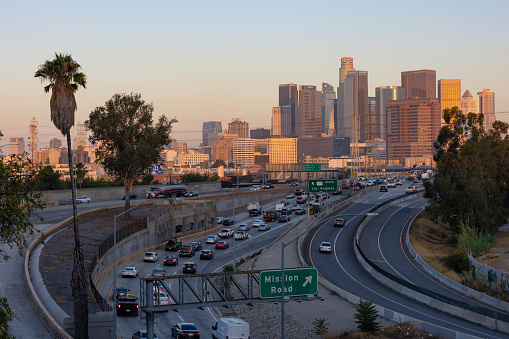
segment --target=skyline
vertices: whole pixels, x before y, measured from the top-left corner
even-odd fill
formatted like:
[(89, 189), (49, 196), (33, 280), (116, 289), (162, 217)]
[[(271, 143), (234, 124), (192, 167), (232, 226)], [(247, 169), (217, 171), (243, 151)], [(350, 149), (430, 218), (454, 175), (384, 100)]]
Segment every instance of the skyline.
[[(64, 138), (50, 120), (49, 103), (50, 95), (43, 92), (43, 84), (33, 76), (39, 65), (53, 57), (55, 52), (71, 54), (88, 77), (88, 87), (75, 93), (78, 106), (75, 121), (83, 123), (94, 108), (102, 105), (116, 93), (140, 92), (145, 101), (155, 103), (154, 119), (161, 113), (179, 120), (173, 127), (175, 139), (196, 147), (202, 140), (202, 122), (207, 121), (223, 121), (223, 130), (233, 118), (243, 118), (251, 128), (270, 128), (271, 108), (278, 105), (278, 84), (291, 83), (321, 87), (321, 68), (324, 81), (337, 88), (342, 57), (352, 57), (355, 70), (368, 71), (369, 96), (375, 96), (375, 86), (401, 86), (401, 71), (436, 69), (438, 79), (461, 79), (461, 95), (467, 89), (474, 95), (486, 88), (495, 93), (497, 119), (509, 122), (509, 72), (505, 63), (509, 48), (504, 43), (509, 26), (503, 16), (509, 5), (502, 1), (489, 2), (491, 7), (483, 7), (472, 1), (428, 2), (426, 7), (400, 1), (388, 5), (372, 1), (356, 4), (328, 1), (313, 3), (298, 1), (243, 3), (228, 1), (219, 4), (203, 2), (139, 4), (133, 1), (105, 3), (94, 1), (82, 6), (58, 1), (48, 3), (28, 2), (4, 2), (0, 4), (3, 15), (0, 26), (6, 34), (0, 38), (4, 52), (0, 57), (2, 79), (0, 87), (3, 97), (0, 145), (8, 144), (11, 137), (28, 137), (30, 118), (35, 117), (39, 124), (39, 147), (49, 144), (51, 138)], [(66, 8), (78, 16), (69, 15), (58, 8)], [(4, 155), (9, 147), (2, 147)], [(60, 27), (70, 27), (65, 32)]]

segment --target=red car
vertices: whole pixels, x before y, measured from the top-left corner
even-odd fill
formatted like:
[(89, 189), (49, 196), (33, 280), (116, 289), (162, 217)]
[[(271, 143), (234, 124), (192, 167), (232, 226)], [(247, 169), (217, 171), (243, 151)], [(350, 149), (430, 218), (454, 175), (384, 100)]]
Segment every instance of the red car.
[(229, 246), (228, 242), (224, 241), (219, 241), (215, 244), (215, 248), (218, 249), (225, 249), (229, 247)]

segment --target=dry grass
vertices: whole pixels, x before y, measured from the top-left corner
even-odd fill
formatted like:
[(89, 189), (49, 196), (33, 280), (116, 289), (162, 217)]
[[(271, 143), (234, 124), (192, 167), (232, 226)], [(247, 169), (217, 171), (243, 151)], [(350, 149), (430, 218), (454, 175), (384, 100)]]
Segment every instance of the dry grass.
[(412, 325), (407, 323), (404, 323), (384, 328), (377, 331), (368, 333), (359, 331), (350, 331), (345, 333), (341, 333), (338, 331), (329, 332), (323, 336), (323, 339), (395, 339), (406, 338), (404, 339), (413, 338), (440, 338), (423, 331), (419, 330)]

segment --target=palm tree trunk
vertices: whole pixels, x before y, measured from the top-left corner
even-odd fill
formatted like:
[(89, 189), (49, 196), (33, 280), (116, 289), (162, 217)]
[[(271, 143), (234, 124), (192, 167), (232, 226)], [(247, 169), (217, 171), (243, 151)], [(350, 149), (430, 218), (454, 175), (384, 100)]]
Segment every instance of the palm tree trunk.
[(77, 218), (76, 189), (74, 185), (73, 162), (71, 146), (71, 141), (70, 130), (67, 134), (68, 159), (69, 165), (73, 207), (73, 222), (75, 247), (73, 253), (73, 265), (71, 281), (73, 300), (74, 311), (75, 339), (88, 339), (88, 298), (86, 274), (84, 267), (84, 262), (83, 253), (81, 248)]

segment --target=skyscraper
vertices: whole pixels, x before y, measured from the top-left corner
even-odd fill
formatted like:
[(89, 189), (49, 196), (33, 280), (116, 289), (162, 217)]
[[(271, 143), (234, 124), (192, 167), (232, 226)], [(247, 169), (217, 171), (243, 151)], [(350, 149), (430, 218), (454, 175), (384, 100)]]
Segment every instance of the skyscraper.
[(224, 161), (227, 163), (233, 160), (233, 140), (238, 139), (238, 136), (235, 134), (231, 134), (219, 133), (215, 143), (211, 146), (211, 150), (212, 160), (217, 160), (219, 159)]
[(268, 146), (269, 164), (286, 164), (297, 163), (297, 137), (290, 137), (272, 136), (267, 139), (268, 141)]
[(460, 107), (461, 89), (461, 79), (440, 79), (438, 82), (438, 98), (441, 106), (442, 113), (445, 108)]
[(387, 156), (389, 160), (398, 160), (403, 161), (407, 158), (432, 157), (434, 150), (433, 144), (438, 135), (440, 127), (440, 105), (436, 98), (410, 98), (412, 99), (394, 100), (389, 100), (387, 104), (387, 121), (390, 122), (387, 126)]
[(256, 128), (258, 129), (254, 129), (250, 130), (250, 138), (253, 139), (264, 139), (269, 136), (271, 135), (271, 133), (270, 129), (262, 128)]
[(229, 123), (228, 124), (228, 134), (235, 134), (240, 138), (249, 138), (249, 124), (242, 119), (240, 118), (236, 118), (231, 120), (233, 121)]
[(273, 107), (272, 112), (272, 135), (292, 135), (291, 114), (291, 105), (286, 105), (284, 106), (279, 106)]
[(287, 134), (292, 134), (292, 135), (296, 133), (296, 120), (297, 98), (297, 92), (298, 88), (296, 84), (291, 83), (289, 84), (279, 84), (279, 106), (283, 107), (284, 106), (290, 106), (290, 119), (291, 131)]
[(321, 92), (316, 90), (316, 86), (306, 85), (301, 85), (298, 90), (298, 105), (296, 111), (296, 120), (295, 118), (296, 134), (298, 137), (315, 136), (321, 136), (321, 110), (322, 96)]
[(495, 93), (491, 93), (489, 89), (485, 89), (481, 92), (477, 92), (477, 112), (484, 114), (484, 118), (485, 130), (488, 131), (492, 129), (492, 124), (496, 121), (495, 110)]
[(463, 114), (473, 113), (477, 113), (476, 104), (476, 102), (469, 90), (466, 90), (460, 100), (460, 110), (461, 110)]
[(330, 115), (331, 109), (334, 114), (334, 102), (336, 98), (336, 94), (333, 86), (327, 83), (322, 83), (322, 104), (321, 119), (322, 123), (321, 130), (322, 133), (329, 133), (330, 130), (334, 131), (334, 119), (330, 119)]
[(349, 71), (355, 71), (355, 68), (353, 66), (353, 58), (349, 57), (343, 57), (341, 60), (341, 67), (339, 70), (339, 84), (337, 90), (337, 106), (336, 111), (335, 126), (336, 134), (341, 136), (345, 136), (343, 134), (345, 129), (344, 126), (344, 116), (345, 118), (344, 109), (344, 82)]
[(202, 135), (202, 146), (212, 146), (217, 138), (217, 135), (222, 132), (222, 125), (221, 121), (210, 121), (206, 122), (203, 122)]
[(255, 142), (254, 139), (241, 138), (233, 140), (233, 162), (239, 166), (252, 166), (255, 164), (254, 157)]
[(20, 137), (15, 137), (17, 138), (10, 138), (9, 147), (9, 154), (14, 155), (22, 155), (25, 151), (25, 145), (24, 138)]
[(62, 140), (57, 138), (54, 138), (50, 140), (50, 148), (57, 148), (62, 146)]
[(401, 72), (401, 85), (406, 91), (407, 98), (436, 98), (436, 71), (432, 70), (424, 69), (426, 70), (421, 70)]
[(381, 139), (385, 141), (387, 140), (386, 129), (386, 124), (390, 123), (386, 114), (387, 102), (390, 100), (397, 100), (406, 99), (406, 90), (399, 86), (381, 86), (375, 88), (376, 124), (376, 137)]
[[(343, 121), (343, 131), (339, 130), (338, 132), (340, 136), (349, 137), (352, 143), (363, 142), (367, 139), (367, 124), (369, 116), (368, 97), (368, 71), (351, 71), (346, 76), (344, 84), (344, 117), (337, 117)], [(357, 117), (357, 121), (353, 120)]]

